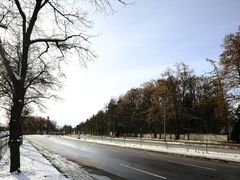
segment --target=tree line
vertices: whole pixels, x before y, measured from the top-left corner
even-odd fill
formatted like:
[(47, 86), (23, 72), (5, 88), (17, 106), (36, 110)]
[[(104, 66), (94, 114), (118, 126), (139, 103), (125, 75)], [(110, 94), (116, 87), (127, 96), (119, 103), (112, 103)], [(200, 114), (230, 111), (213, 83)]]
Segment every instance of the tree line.
[(123, 95), (117, 98), (112, 98), (103, 110), (98, 111), (94, 116), (79, 124), (80, 132), (96, 135), (109, 135), (110, 133), (115, 136), (134, 136), (150, 133), (156, 137), (159, 133), (160, 139), (163, 132), (174, 135), (176, 139), (180, 139), (180, 134), (199, 133), (203, 134), (210, 133), (227, 135), (228, 142), (230, 138), (235, 139), (231, 136), (231, 132), (238, 132), (234, 135), (239, 141), (239, 115), (238, 117), (240, 93), (239, 95), (240, 79), (240, 28), (238, 32), (229, 34), (224, 37), (223, 50), (218, 60), (206, 59), (212, 65), (212, 71), (198, 76), (191, 67), (184, 63), (177, 63), (174, 67), (166, 69), (159, 79), (153, 80), (142, 84), (141, 87), (130, 89)]
[(57, 126), (56, 122), (49, 119), (49, 117), (46, 118), (38, 116), (30, 116), (26, 118), (21, 119), (23, 120), (22, 124), (23, 134), (27, 135), (28, 134), (51, 134), (57, 131)]
[(45, 118), (40, 116), (23, 116), (22, 119), (22, 132), (24, 135), (33, 134), (49, 134), (60, 135), (71, 134), (73, 131), (74, 130), (71, 125), (65, 125), (61, 127), (57, 125), (57, 122), (52, 120), (51, 121), (49, 117)]

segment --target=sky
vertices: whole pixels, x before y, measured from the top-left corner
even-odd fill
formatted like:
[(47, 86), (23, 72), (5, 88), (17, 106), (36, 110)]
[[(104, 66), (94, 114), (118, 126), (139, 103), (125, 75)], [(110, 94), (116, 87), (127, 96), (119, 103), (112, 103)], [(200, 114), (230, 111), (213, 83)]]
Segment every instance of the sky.
[(117, 97), (123, 94), (128, 90), (134, 87), (138, 87), (145, 82), (159, 78), (166, 68), (171, 67), (176, 63), (183, 62), (193, 68), (198, 75), (210, 71), (210, 67), (206, 60), (208, 58), (217, 60), (222, 50), (221, 44), (225, 35), (237, 31), (240, 24), (240, 0), (165, 0), (135, 0), (135, 2), (125, 7), (117, 3), (112, 0), (116, 12), (107, 16), (101, 13), (92, 11), (89, 13), (89, 17), (93, 22), (93, 28), (89, 30), (91, 34), (99, 35), (92, 39), (92, 48), (97, 56), (94, 62), (88, 62), (86, 68), (81, 66), (76, 55), (76, 61), (69, 64), (64, 68), (66, 76), (63, 88), (56, 93), (63, 99), (56, 101), (50, 100), (45, 102), (48, 108), (44, 113), (34, 112), (33, 115), (49, 116), (51, 120), (55, 121), (61, 126), (65, 124), (75, 126), (103, 109), (112, 97)]

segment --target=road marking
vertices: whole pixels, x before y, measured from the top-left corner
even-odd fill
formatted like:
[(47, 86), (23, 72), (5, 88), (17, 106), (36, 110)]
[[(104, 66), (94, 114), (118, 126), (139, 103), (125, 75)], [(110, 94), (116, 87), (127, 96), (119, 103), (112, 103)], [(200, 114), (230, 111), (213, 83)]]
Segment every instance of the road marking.
[(201, 166), (196, 165), (185, 163), (179, 162), (168, 160), (168, 162), (179, 164), (189, 166), (195, 167), (203, 169), (212, 170), (210, 171), (214, 171), (217, 170), (212, 168)]
[(121, 166), (132, 169), (137, 171), (142, 172), (146, 174), (150, 175), (163, 179), (168, 179), (166, 177), (160, 176), (146, 171), (139, 169), (129, 166), (122, 164), (120, 164)]

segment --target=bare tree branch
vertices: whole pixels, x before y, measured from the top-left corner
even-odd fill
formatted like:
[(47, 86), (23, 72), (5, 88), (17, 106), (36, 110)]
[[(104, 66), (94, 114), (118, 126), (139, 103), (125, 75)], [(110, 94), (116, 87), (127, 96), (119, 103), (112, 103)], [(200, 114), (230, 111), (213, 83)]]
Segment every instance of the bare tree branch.
[(0, 22), (0, 27), (6, 29), (7, 29), (7, 26), (3, 24)]
[(22, 9), (22, 8), (19, 1), (17, 0), (15, 0), (15, 3), (18, 9), (20, 14), (21, 14), (23, 23), (22, 26), (23, 35), (25, 35), (26, 31), (26, 16)]
[(56, 43), (57, 47), (59, 47), (59, 42), (64, 42), (75, 37), (78, 37), (83, 39), (83, 40), (88, 42), (88, 39), (90, 38), (85, 37), (80, 34), (76, 35), (71, 35), (65, 38), (59, 39), (61, 38), (43, 38), (35, 39), (30, 41), (30, 44), (38, 43), (39, 42), (43, 42), (48, 43), (52, 42)]
[(4, 49), (1, 40), (0, 43), (0, 55), (4, 65), (8, 73), (8, 74), (10, 77), (13, 83), (14, 81), (15, 83), (16, 79), (10, 66), (10, 63), (6, 56), (6, 53)]

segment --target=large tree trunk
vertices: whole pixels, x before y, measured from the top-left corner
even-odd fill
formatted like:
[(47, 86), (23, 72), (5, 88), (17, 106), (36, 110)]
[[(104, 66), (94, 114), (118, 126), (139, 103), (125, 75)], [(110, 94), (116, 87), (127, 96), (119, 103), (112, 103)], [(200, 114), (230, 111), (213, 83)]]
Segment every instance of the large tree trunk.
[(23, 104), (21, 100), (14, 100), (13, 105), (11, 111), (10, 127), (10, 137), (9, 141), (10, 151), (10, 157), (11, 161), (10, 166), (10, 172), (12, 172), (16, 171), (20, 172), (20, 146), (22, 141), (21, 134), (22, 136), (21, 127), (21, 115), (23, 107)]

